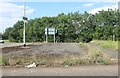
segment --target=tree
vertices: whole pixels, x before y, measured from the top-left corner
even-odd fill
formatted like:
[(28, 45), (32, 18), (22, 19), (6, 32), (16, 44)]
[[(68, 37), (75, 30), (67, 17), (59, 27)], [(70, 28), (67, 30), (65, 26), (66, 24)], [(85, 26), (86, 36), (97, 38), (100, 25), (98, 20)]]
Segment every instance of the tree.
[[(36, 42), (40, 41), (41, 42), (45, 41), (45, 28), (50, 28), (52, 27), (57, 29), (59, 31), (56, 34), (56, 38), (57, 42), (89, 42), (94, 39), (103, 40), (113, 40), (113, 35), (115, 35), (115, 40), (119, 40), (120, 38), (119, 32), (120, 30), (120, 26), (119, 28), (120, 22), (118, 19), (119, 19), (120, 13), (116, 10), (109, 9), (106, 11), (102, 10), (95, 14), (90, 14), (85, 11), (83, 14), (79, 13), (79, 11), (73, 13), (73, 12), (66, 14), (62, 13), (57, 15), (58, 16), (50, 17), (45, 17), (32, 19), (28, 20), (28, 23), (26, 23), (26, 41), (29, 42)], [(22, 42), (23, 40), (23, 21), (17, 21), (19, 22), (15, 23), (13, 27), (9, 28), (7, 28), (3, 34), (3, 38), (5, 39), (9, 39), (11, 41), (18, 42)], [(49, 37), (48, 37), (50, 41), (53, 41), (53, 37), (49, 35)]]

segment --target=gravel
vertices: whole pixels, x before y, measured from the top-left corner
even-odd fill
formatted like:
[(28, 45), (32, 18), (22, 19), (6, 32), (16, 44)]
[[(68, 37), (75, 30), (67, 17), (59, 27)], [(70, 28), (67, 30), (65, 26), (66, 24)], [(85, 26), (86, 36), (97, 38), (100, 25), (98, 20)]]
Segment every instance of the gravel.
[(81, 47), (79, 43), (45, 43), (43, 44), (36, 44), (32, 45), (32, 44), (27, 46), (26, 48), (23, 48), (23, 46), (11, 47), (6, 47), (2, 49), (3, 55), (15, 55), (13, 56), (22, 54), (26, 55), (29, 54), (27, 55), (34, 54), (81, 54), (87, 51), (86, 50), (86, 49), (82, 47)]

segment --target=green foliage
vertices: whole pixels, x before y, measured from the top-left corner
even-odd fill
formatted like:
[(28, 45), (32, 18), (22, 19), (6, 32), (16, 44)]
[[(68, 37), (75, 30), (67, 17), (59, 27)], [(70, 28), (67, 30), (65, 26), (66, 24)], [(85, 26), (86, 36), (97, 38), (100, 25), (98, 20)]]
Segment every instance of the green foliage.
[(2, 65), (2, 58), (0, 58), (0, 65)]
[(48, 65), (49, 64), (47, 60), (42, 60), (40, 64), (43, 65)]
[(67, 59), (63, 61), (65, 62), (63, 63), (66, 67), (66, 65), (71, 66), (72, 66), (77, 64), (77, 60)]
[(4, 57), (3, 57), (1, 58), (0, 59), (0, 65), (9, 65), (9, 59), (8, 59)]
[(91, 62), (87, 59), (80, 59), (79, 62), (80, 65), (91, 64), (93, 63)]
[[(47, 17), (37, 18), (29, 20), (28, 19), (28, 23), (26, 23), (26, 41), (29, 42), (41, 42), (45, 41), (45, 28), (55, 27), (58, 31), (58, 33), (56, 33), (56, 41), (59, 42), (89, 42), (94, 39), (103, 40), (113, 40), (113, 35), (115, 35), (115, 40), (119, 40), (120, 36), (119, 30), (120, 31), (118, 16), (120, 14), (119, 12), (114, 10), (108, 9), (108, 11), (100, 11), (94, 15), (90, 14), (86, 12), (82, 14), (81, 14), (78, 12), (70, 13), (66, 14), (62, 13), (57, 15), (59, 16), (51, 17)], [(3, 36), (4, 39), (8, 39), (12, 42), (22, 42), (23, 40), (23, 21), (18, 21), (14, 26), (14, 27), (7, 28), (4, 33)], [(50, 43), (52, 40), (53, 42), (53, 37), (51, 36), (49, 36)]]
[(112, 62), (104, 58), (99, 58), (98, 57), (97, 62), (102, 64), (105, 65), (111, 65), (112, 63)]

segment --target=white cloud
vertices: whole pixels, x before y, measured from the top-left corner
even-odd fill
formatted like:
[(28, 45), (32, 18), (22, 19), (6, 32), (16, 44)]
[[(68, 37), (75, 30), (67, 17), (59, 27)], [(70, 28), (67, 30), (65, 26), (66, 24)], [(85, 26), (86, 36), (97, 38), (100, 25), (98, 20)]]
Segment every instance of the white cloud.
[(94, 14), (99, 12), (98, 11), (106, 10), (111, 9), (115, 10), (116, 9), (118, 8), (118, 5), (112, 5), (108, 6), (105, 6), (93, 9), (88, 13)]
[[(2, 31), (4, 30), (8, 27), (13, 26), (13, 24), (15, 24), (18, 20), (22, 20), (22, 19), (24, 12), (24, 7), (25, 6), (21, 5), (20, 6), (13, 3), (1, 2), (0, 3), (0, 32), (4, 32)], [(28, 7), (26, 7), (26, 14), (28, 15), (34, 13), (34, 9), (32, 9)]]
[(94, 3), (88, 3), (83, 5), (86, 7), (90, 7), (94, 5)]

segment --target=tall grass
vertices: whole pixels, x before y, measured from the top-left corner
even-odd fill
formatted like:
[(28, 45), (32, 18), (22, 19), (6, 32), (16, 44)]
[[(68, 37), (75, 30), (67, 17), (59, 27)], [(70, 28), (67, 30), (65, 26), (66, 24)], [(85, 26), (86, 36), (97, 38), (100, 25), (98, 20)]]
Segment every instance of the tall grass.
[(96, 40), (92, 41), (92, 42), (102, 47), (107, 49), (111, 49), (118, 50), (118, 41), (114, 41), (108, 40), (109, 41), (105, 40), (107, 41), (103, 40), (105, 41), (101, 40)]
[(0, 65), (8, 65), (9, 64), (9, 60), (8, 59), (4, 57), (0, 57)]
[(80, 45), (85, 46), (83, 47), (87, 48), (88, 51), (87, 52), (85, 57), (84, 58), (89, 61), (90, 64), (94, 64), (94, 63), (107, 65), (116, 63), (112, 61), (111, 60), (111, 56), (106, 54), (99, 49), (95, 47), (93, 47), (90, 45), (88, 44), (90, 43), (80, 43)]

